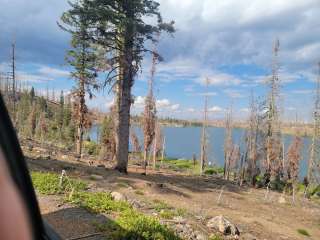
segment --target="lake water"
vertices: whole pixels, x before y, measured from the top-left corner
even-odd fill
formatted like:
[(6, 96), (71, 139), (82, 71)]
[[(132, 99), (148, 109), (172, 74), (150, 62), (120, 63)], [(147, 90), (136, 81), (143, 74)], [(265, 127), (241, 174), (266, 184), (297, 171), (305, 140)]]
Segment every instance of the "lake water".
[[(162, 130), (166, 140), (166, 156), (171, 158), (186, 159), (192, 159), (193, 154), (196, 154), (198, 159), (200, 155), (200, 141), (202, 129), (201, 127), (163, 127)], [(224, 148), (225, 128), (210, 127), (208, 128), (209, 138), (209, 153), (208, 158), (211, 163), (219, 166), (223, 166), (224, 160)], [(307, 163), (309, 156), (309, 152), (311, 141), (311, 139), (307, 137), (303, 137), (302, 159), (300, 169), (300, 179), (307, 175)], [(233, 139), (234, 143), (240, 145), (242, 151), (244, 152), (245, 148), (244, 144), (245, 134), (245, 129), (233, 129)], [(91, 131), (90, 135), (91, 139), (97, 141), (99, 130), (99, 126), (94, 126)], [(137, 127), (133, 127), (141, 143), (143, 143), (143, 136), (141, 128)], [(284, 135), (285, 152), (288, 148), (288, 147), (292, 140), (292, 136)]]

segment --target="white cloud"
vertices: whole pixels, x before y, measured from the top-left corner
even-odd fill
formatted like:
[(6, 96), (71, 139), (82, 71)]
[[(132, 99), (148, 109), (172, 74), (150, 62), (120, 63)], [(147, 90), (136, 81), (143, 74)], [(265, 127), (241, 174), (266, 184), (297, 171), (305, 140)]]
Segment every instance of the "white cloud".
[(41, 74), (46, 76), (50, 76), (55, 78), (60, 77), (68, 77), (70, 76), (70, 72), (63, 70), (59, 69), (46, 66), (41, 66), (38, 71)]
[(146, 97), (141, 96), (137, 96), (134, 100), (133, 108), (139, 108), (137, 109), (143, 108), (145, 103)]
[(189, 108), (188, 107), (187, 112), (193, 113), (197, 111), (193, 108)]
[[(172, 103), (171, 102), (169, 99), (158, 99), (160, 100), (156, 100), (156, 105), (157, 111), (165, 111), (169, 110), (174, 111), (178, 110), (180, 108), (180, 104)], [(146, 97), (141, 96), (137, 96), (135, 99), (133, 106), (134, 109), (137, 110), (141, 110), (144, 108)]]
[(214, 106), (208, 109), (210, 113), (211, 112), (222, 112), (226, 111), (222, 108), (218, 106)]
[(224, 90), (224, 93), (226, 94), (231, 98), (242, 98), (246, 97), (245, 95), (236, 90), (232, 89), (228, 89)]
[(175, 111), (179, 109), (180, 108), (180, 104), (175, 104), (170, 107), (171, 109), (171, 110)]
[(209, 75), (198, 80), (202, 85), (205, 85), (207, 80), (206, 80), (208, 77), (208, 81), (209, 85), (214, 86), (232, 86), (241, 84), (242, 81), (239, 79), (229, 74), (216, 72), (213, 72), (209, 74)]
[(250, 111), (250, 109), (248, 108), (242, 108), (241, 107), (240, 112), (247, 113), (251, 112)]
[(171, 104), (169, 100), (167, 99), (160, 99), (162, 100), (157, 100), (156, 103), (157, 108), (161, 109), (160, 108), (170, 107)]
[(38, 83), (52, 81), (54, 80), (54, 78), (37, 74), (32, 74), (25, 72), (20, 71), (18, 72), (17, 73), (17, 78), (21, 81), (36, 83)]

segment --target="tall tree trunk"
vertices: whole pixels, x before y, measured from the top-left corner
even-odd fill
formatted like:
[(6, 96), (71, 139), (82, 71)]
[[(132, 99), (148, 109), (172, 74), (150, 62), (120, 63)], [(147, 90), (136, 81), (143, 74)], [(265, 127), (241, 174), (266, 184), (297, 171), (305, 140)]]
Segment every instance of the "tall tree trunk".
[(80, 79), (79, 88), (79, 97), (78, 116), (77, 130), (76, 141), (76, 154), (81, 158), (82, 151), (83, 133), (84, 118), (85, 104), (85, 86), (84, 79), (82, 78)]
[(118, 103), (117, 101), (118, 107), (117, 115), (118, 115), (116, 123), (116, 158), (117, 162), (116, 169), (121, 172), (127, 173), (128, 158), (129, 144), (129, 140), (130, 118), (131, 96), (131, 88), (127, 81), (123, 81), (121, 93), (122, 93), (118, 98)]
[(116, 139), (116, 153), (115, 157), (117, 162), (115, 169), (123, 173), (127, 173), (129, 147), (130, 127), (130, 110), (132, 102), (131, 89), (133, 82), (134, 75), (132, 63), (132, 42), (128, 38), (124, 41), (125, 51), (119, 53), (119, 75), (117, 83), (116, 96), (116, 115), (115, 119)]

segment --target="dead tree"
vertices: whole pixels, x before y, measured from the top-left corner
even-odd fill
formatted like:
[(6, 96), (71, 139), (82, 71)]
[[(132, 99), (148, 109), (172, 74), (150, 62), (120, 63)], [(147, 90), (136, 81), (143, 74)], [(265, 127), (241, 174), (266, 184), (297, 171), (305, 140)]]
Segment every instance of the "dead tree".
[(144, 164), (143, 162), (144, 170), (144, 174), (146, 174), (148, 162), (148, 154), (155, 135), (156, 111), (156, 103), (153, 92), (153, 87), (154, 79), (156, 68), (156, 66), (158, 59), (157, 55), (154, 52), (153, 54), (151, 72), (151, 76), (149, 80), (149, 87), (148, 94), (145, 100), (145, 106), (143, 118), (143, 122), (144, 144)]
[(224, 179), (230, 180), (229, 179), (230, 176), (231, 160), (233, 148), (232, 131), (232, 108), (231, 108), (227, 111), (226, 115), (225, 124), (225, 130), (226, 134), (225, 134), (224, 153)]
[(156, 169), (156, 165), (157, 157), (162, 151), (163, 153), (163, 145), (164, 139), (163, 141), (163, 136), (159, 122), (156, 122), (155, 131), (155, 135), (153, 145), (153, 167), (154, 171)]
[(287, 156), (287, 164), (288, 162), (287, 172), (288, 180), (289, 180), (293, 183), (295, 183), (298, 179), (299, 169), (301, 158), (301, 153), (302, 147), (303, 145), (302, 140), (299, 136), (295, 136), (291, 144), (288, 149)]
[(133, 152), (136, 153), (141, 153), (141, 148), (138, 137), (137, 136), (133, 129), (131, 129), (131, 135), (130, 133), (131, 143), (133, 148)]
[(313, 132), (311, 149), (310, 153), (310, 157), (308, 165), (308, 182), (314, 184), (319, 184), (320, 182), (320, 61), (318, 64), (318, 74), (317, 83), (316, 96), (314, 110), (314, 121)]
[(267, 103), (267, 113), (266, 146), (266, 160), (265, 164), (266, 170), (266, 174), (270, 175), (271, 180), (280, 179), (283, 170), (282, 167), (282, 151), (280, 123), (278, 106), (279, 94), (279, 86), (280, 82), (278, 74), (279, 68), (278, 60), (279, 46), (279, 40), (276, 40), (274, 45), (273, 52), (272, 76), (268, 82), (269, 89), (270, 87)]
[(247, 134), (246, 139), (247, 150), (246, 157), (247, 166), (246, 169), (246, 174), (252, 184), (254, 183), (254, 178), (256, 177), (258, 165), (257, 163), (258, 157), (258, 141), (259, 127), (259, 123), (258, 106), (256, 101), (255, 100), (253, 93), (251, 95), (250, 111), (249, 122), (249, 127), (246, 133)]
[(208, 92), (209, 78), (206, 78), (206, 89), (204, 107), (204, 118), (202, 124), (201, 144), (200, 159), (200, 175), (202, 175), (205, 167), (208, 161), (208, 130), (207, 132), (208, 124), (208, 97), (209, 97), (207, 93)]

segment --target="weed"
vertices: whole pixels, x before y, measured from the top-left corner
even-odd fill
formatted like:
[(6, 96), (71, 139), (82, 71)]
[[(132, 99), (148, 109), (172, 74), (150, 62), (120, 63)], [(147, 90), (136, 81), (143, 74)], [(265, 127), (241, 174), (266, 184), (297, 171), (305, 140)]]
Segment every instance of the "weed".
[(90, 192), (77, 192), (72, 195), (70, 199), (66, 200), (70, 202), (77, 205), (77, 206), (85, 208), (91, 211), (91, 212), (100, 213), (109, 213), (114, 211), (119, 212), (127, 210), (131, 208), (131, 207), (127, 202), (117, 201), (113, 201), (111, 195), (112, 194), (101, 192), (92, 193)]
[(217, 235), (213, 235), (211, 236), (210, 236), (209, 240), (223, 240), (223, 238), (221, 236)]
[(146, 216), (134, 210), (129, 210), (121, 213), (119, 217), (116, 221), (121, 228), (125, 230), (119, 233), (118, 239), (143, 239), (147, 240), (151, 239), (164, 240), (179, 240), (180, 238), (172, 231), (165, 225), (163, 225), (155, 218), (150, 216)]
[(303, 229), (298, 229), (297, 232), (302, 235), (309, 237), (310, 237), (310, 235), (307, 230)]
[(135, 194), (140, 195), (144, 195), (144, 192), (140, 190), (136, 190), (135, 193)]
[(87, 184), (83, 181), (66, 178), (63, 178), (61, 186), (60, 185), (60, 176), (57, 174), (52, 173), (32, 172), (31, 175), (33, 184), (35, 188), (39, 193), (49, 195), (57, 194), (61, 194), (73, 191), (82, 191), (86, 189), (87, 188)]

